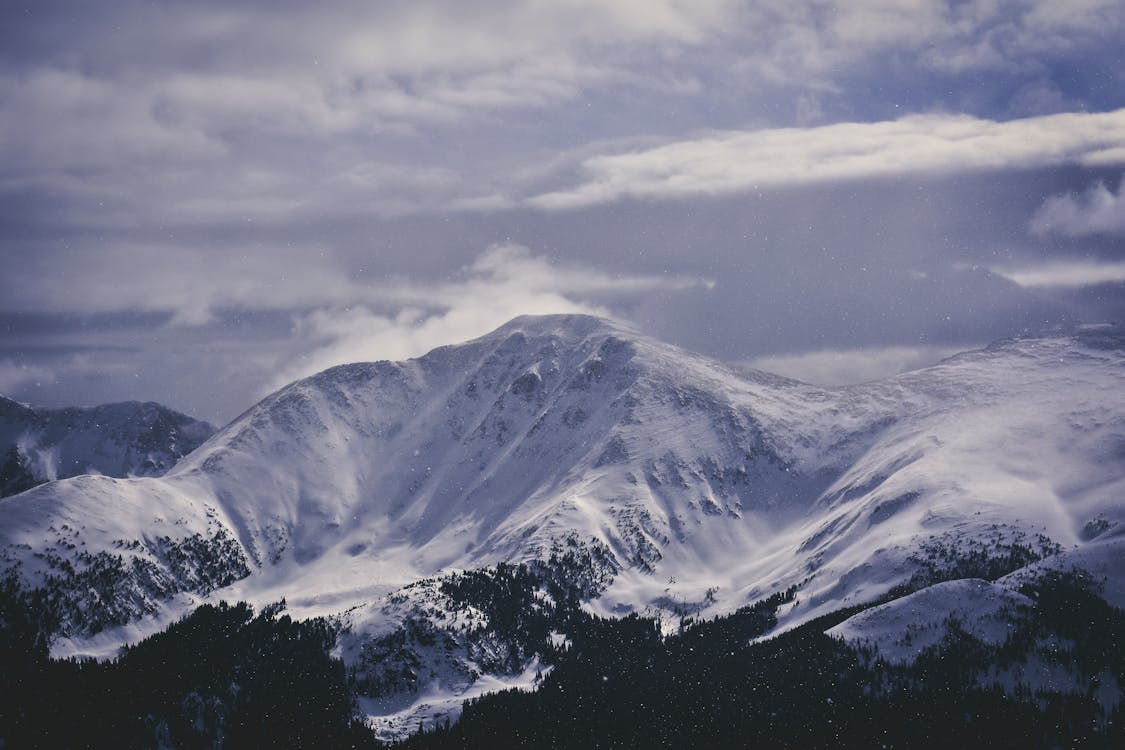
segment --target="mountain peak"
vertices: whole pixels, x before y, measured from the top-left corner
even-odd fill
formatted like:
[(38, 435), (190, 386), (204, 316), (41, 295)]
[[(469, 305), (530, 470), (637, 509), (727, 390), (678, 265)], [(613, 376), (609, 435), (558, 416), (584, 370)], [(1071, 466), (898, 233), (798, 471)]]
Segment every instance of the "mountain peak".
[(7, 560), (31, 586), (48, 581), (59, 590), (61, 631), (76, 636), (152, 613), (167, 613), (196, 597), (289, 602), (296, 616), (349, 613), (350, 667), (364, 669), (363, 653), (403, 616), (440, 610), (440, 585), (419, 583), (448, 571), (554, 559), (576, 564), (591, 611), (605, 616), (644, 610), (709, 618), (787, 589), (800, 598), (776, 612), (783, 628), (856, 604), (958, 578), (993, 578), (1042, 558), (1085, 555), (1120, 580), (1125, 409), (1119, 328), (1098, 328), (1046, 338), (1017, 339), (888, 380), (842, 388), (822, 388), (739, 371), (639, 334), (628, 325), (583, 314), (517, 317), (486, 336), (405, 361), (346, 364), (287, 386), (254, 406), (161, 477), (125, 480), (89, 476), (54, 482), (3, 502), (0, 524), (0, 568)]
[[(910, 574), (913, 543), (954, 531), (968, 539), (1011, 527), (1072, 545), (1090, 519), (1117, 522), (1112, 483), (1091, 487), (1081, 483), (1094, 461), (1116, 482), (1121, 421), (1106, 418), (1105, 409), (1120, 409), (1120, 355), (1094, 356), (1070, 338), (1045, 347), (1015, 344), (879, 383), (830, 390), (741, 372), (639, 334), (626, 324), (587, 315), (520, 316), (475, 341), (438, 348), (412, 361), (347, 364), (285, 387), (247, 411), (162, 478), (131, 483), (59, 482), (37, 494), (75, 518), (117, 507), (153, 508), (138, 516), (113, 514), (97, 537), (84, 537), (90, 549), (138, 539), (137, 518), (159, 517), (160, 536), (218, 538), (244, 552), (248, 578), (232, 596), (303, 598), (314, 611), (338, 611), (388, 589), (448, 569), (534, 559), (569, 539), (591, 541), (623, 570), (598, 606), (609, 612), (679, 600), (727, 611), (780, 587), (801, 585), (805, 604), (790, 619), (828, 612), (850, 596), (877, 597)], [(52, 520), (38, 503), (27, 503), (19, 522), (53, 545)], [(166, 564), (159, 548), (144, 559), (155, 566)]]
[(644, 338), (643, 334), (628, 324), (615, 320), (587, 314), (547, 314), (543, 315), (522, 315), (514, 318), (475, 341), (490, 341), (498, 339), (505, 339), (516, 334), (522, 334), (531, 338), (552, 337), (568, 342), (606, 335), (619, 335), (631, 338)]
[(518, 330), (539, 333), (547, 333), (562, 331), (586, 334), (598, 330), (618, 330), (623, 328), (624, 324), (609, 318), (580, 313), (562, 313), (560, 314), (528, 314), (516, 316), (498, 328), (496, 332), (508, 332)]

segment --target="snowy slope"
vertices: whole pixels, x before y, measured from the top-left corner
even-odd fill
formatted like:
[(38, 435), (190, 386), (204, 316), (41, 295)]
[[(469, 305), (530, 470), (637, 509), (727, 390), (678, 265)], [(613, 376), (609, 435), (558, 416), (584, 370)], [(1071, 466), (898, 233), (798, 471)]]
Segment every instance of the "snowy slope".
[(862, 612), (829, 630), (828, 634), (855, 642), (866, 642), (876, 644), (880, 656), (892, 662), (909, 663), (925, 650), (939, 644), (948, 631), (949, 622), (952, 618), (971, 635), (987, 645), (996, 646), (1003, 643), (1022, 608), (1034, 607), (1034, 602), (1027, 597), (1004, 586), (979, 579), (965, 578), (936, 584), (888, 603)]
[(162, 475), (180, 458), (193, 450), (214, 433), (215, 427), (154, 403), (129, 402), (103, 405), (89, 408), (37, 409), (0, 397), (0, 496), (10, 495), (46, 481), (91, 473), (117, 477)]
[[(826, 389), (724, 365), (644, 337), (627, 326), (583, 316), (520, 317), (485, 337), (407, 361), (344, 365), (290, 385), (257, 404), (158, 479), (82, 478), (53, 482), (0, 503), (0, 554), (30, 582), (46, 580), (77, 601), (65, 624), (76, 637), (103, 626), (98, 648), (136, 634), (114, 626), (143, 615), (160, 624), (169, 611), (200, 597), (270, 601), (285, 597), (296, 615), (343, 613), (348, 632), (341, 650), (347, 660), (399, 626), (406, 612), (425, 615), (436, 629), (456, 627), (435, 602), (414, 602), (402, 587), (455, 569), (472, 570), (505, 561), (538, 560), (564, 540), (606, 551), (613, 571), (588, 606), (599, 613), (663, 612), (672, 626), (682, 614), (720, 614), (794, 585), (798, 600), (779, 614), (782, 628), (904, 586), (916, 590), (951, 579), (993, 578), (1058, 552), (1088, 558), (1121, 579), (1121, 556), (1101, 554), (1125, 516), (1125, 337), (1119, 328), (1087, 328), (1004, 342), (918, 372), (862, 386)], [(440, 690), (465, 693), (476, 677), (455, 663)], [(86, 596), (95, 563), (111, 568), (111, 585), (100, 598)], [(421, 699), (407, 697), (383, 704), (397, 716)], [(939, 590), (924, 601), (956, 601)], [(80, 640), (64, 642), (71, 651), (86, 648)], [(518, 682), (524, 663), (506, 673)]]
[[(954, 568), (949, 557), (1036, 554), (1087, 547), (1097, 540), (1091, 530), (1117, 528), (1125, 517), (1125, 340), (1120, 329), (1091, 327), (1067, 334), (1004, 342), (983, 351), (960, 355), (934, 367), (862, 388), (866, 393), (914, 405), (914, 410), (885, 431), (867, 454), (848, 469), (824, 495), (805, 529), (811, 533), (798, 549), (809, 553), (815, 577), (805, 588), (806, 615), (838, 608), (840, 601), (869, 601), (900, 579), (901, 547), (911, 551), (907, 561), (920, 581)], [(849, 589), (841, 600), (840, 581)]]
[[(416, 361), (344, 366), (291, 385), (248, 412), (170, 473), (171, 484), (207, 482), (235, 525), (239, 538), (269, 580), (314, 579), (321, 595), (371, 582), (401, 583), (454, 566), (464, 568), (536, 556), (555, 539), (572, 533), (607, 544), (624, 564), (648, 578), (673, 553), (678, 567), (702, 570), (725, 566), (729, 549), (750, 556), (792, 519), (801, 519), (842, 468), (859, 456), (885, 415), (852, 399), (770, 376), (740, 377), (717, 364), (658, 343), (616, 325), (580, 318), (521, 319), (474, 343), (440, 349)], [(829, 406), (832, 422), (817, 416)]]
[(1125, 525), (1118, 524), (1086, 543), (1022, 567), (992, 582), (967, 578), (938, 583), (859, 613), (826, 632), (855, 644), (875, 645), (880, 656), (892, 662), (911, 663), (925, 650), (937, 645), (955, 626), (988, 646), (999, 646), (1037, 605), (1019, 590), (1026, 584), (1033, 584), (1046, 572), (1068, 573), (1077, 570), (1085, 572), (1101, 597), (1116, 608), (1125, 608), (1125, 579), (1122, 575), (1125, 558)]

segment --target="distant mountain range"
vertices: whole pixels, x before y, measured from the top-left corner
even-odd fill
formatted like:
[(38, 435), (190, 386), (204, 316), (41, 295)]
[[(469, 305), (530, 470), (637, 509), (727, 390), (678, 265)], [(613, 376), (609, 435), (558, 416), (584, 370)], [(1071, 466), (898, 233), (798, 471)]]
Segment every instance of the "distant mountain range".
[(114, 477), (160, 476), (183, 456), (191, 452), (215, 432), (213, 426), (155, 403), (127, 402), (85, 408), (73, 407), (55, 409), (33, 408), (0, 396), (0, 497), (12, 495), (48, 481), (73, 477), (82, 474), (101, 474)]
[[(108, 653), (206, 602), (246, 600), (260, 606), (284, 598), (294, 617), (328, 616), (363, 711), (387, 739), (458, 712), (461, 700), (506, 685), (533, 686), (571, 637), (572, 602), (599, 616), (647, 615), (666, 633), (774, 598), (757, 638), (805, 627), (859, 605), (880, 604), (832, 623), (832, 636), (877, 647), (906, 664), (957, 627), (998, 643), (1012, 611), (1035, 606), (1024, 590), (1048, 572), (1080, 568), (1099, 580), (1100, 596), (1117, 608), (1125, 602), (1125, 330), (1097, 325), (1005, 341), (896, 378), (855, 386), (828, 389), (729, 366), (650, 339), (623, 325), (586, 316), (519, 317), (489, 335), (408, 361), (344, 365), (292, 384), (263, 400), (158, 477), (208, 426), (152, 405), (116, 405), (44, 421), (35, 439), (11, 438), (18, 458), (54, 454), (52, 482), (0, 502), (0, 562), (25, 586), (50, 591), (58, 654)], [(20, 407), (5, 401), (0, 424), (16, 423)], [(90, 466), (103, 475), (61, 479)]]

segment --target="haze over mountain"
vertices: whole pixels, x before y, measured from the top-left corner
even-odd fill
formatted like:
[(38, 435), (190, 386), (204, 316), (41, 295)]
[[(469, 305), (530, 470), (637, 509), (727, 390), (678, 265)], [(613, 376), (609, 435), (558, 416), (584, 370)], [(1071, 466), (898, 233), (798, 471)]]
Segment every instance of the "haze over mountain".
[(92, 473), (116, 477), (159, 476), (214, 433), (214, 426), (154, 403), (127, 402), (86, 408), (74, 407), (59, 409), (33, 408), (0, 396), (0, 497), (17, 493), (43, 482)]
[[(47, 585), (60, 601), (58, 653), (111, 653), (120, 643), (156, 629), (201, 601), (246, 599), (261, 605), (284, 597), (295, 616), (339, 615), (341, 655), (370, 697), (364, 708), (394, 737), (499, 680), (529, 681), (539, 657), (499, 639), (485, 657), (463, 634), (467, 622), (488, 629), (488, 615), (450, 609), (437, 577), (510, 563), (565, 560), (589, 610), (608, 615), (654, 612), (672, 629), (681, 617), (722, 615), (781, 591), (796, 592), (776, 613), (781, 630), (854, 604), (993, 572), (1012, 575), (991, 585), (1011, 591), (1036, 570), (1078, 564), (1107, 580), (1105, 597), (1125, 606), (1121, 566), (1125, 509), (1125, 332), (1113, 326), (1090, 326), (1005, 341), (919, 371), (859, 386), (822, 388), (720, 363), (653, 340), (620, 323), (575, 315), (518, 318), (474, 342), (442, 347), (414, 360), (343, 365), (284, 387), (247, 411), (159, 478), (76, 477), (38, 487), (0, 504), (0, 558), (29, 585)], [(896, 639), (910, 622), (887, 613), (841, 626), (845, 637)], [(403, 639), (388, 661), (373, 658), (410, 621), (448, 637), (443, 649)], [(940, 625), (943, 605), (968, 620), (996, 613), (966, 596), (931, 595), (933, 615)], [(406, 685), (388, 681), (385, 664), (399, 658), (415, 665)]]

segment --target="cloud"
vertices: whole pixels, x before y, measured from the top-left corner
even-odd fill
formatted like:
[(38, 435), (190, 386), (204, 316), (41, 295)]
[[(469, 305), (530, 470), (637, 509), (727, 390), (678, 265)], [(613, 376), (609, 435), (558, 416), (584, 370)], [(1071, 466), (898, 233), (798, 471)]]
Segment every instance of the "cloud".
[(751, 367), (823, 386), (847, 385), (875, 380), (928, 366), (970, 347), (926, 346), (892, 346), (837, 350), (831, 349), (756, 358), (747, 363)]
[[(25, 77), (78, 76), (104, 90), (110, 103), (130, 97), (136, 104), (121, 113), (143, 120), (152, 112), (168, 125), (197, 128), (210, 138), (242, 131), (317, 134), (408, 132), (425, 123), (461, 124), (466, 118), (519, 108), (555, 108), (613, 84), (652, 85), (661, 92), (698, 94), (704, 87), (684, 84), (697, 69), (711, 85), (738, 94), (780, 84), (807, 91), (838, 91), (850, 73), (899, 53), (894, 64), (958, 72), (997, 68), (1041, 70), (1051, 55), (1086, 54), (1116, 42), (1125, 23), (1125, 12), (1117, 0), (1070, 1), (1063, 12), (1050, 0), (939, 2), (920, 0), (861, 0), (829, 6), (819, 0), (765, 0), (751, 4), (728, 0), (543, 0), (533, 3), (510, 0), (383, 2), (344, 0), (314, 6), (270, 3), (227, 4), (172, 2), (155, 5), (125, 1), (58, 13), (8, 14), (7, 69), (25, 68)], [(53, 101), (50, 87), (33, 88), (38, 101)], [(74, 110), (71, 120), (80, 125), (88, 113)]]
[(746, 132), (723, 132), (634, 152), (591, 156), (579, 164), (585, 180), (575, 187), (530, 197), (528, 204), (545, 209), (568, 209), (632, 198), (664, 199), (729, 194), (769, 186), (799, 185), (925, 173), (944, 174), (991, 169), (1014, 169), (1085, 163), (1089, 158), (1102, 158), (1111, 149), (1125, 148), (1125, 108), (1104, 114), (1070, 113), (1000, 122), (964, 116), (918, 115), (877, 123), (842, 123), (809, 128), (770, 129)]
[[(430, 0), (412, 3), (343, 0), (316, 7), (273, 3), (242, 3), (237, 6), (176, 2), (147, 7), (129, 2), (102, 5), (79, 20), (59, 18), (49, 13), (10, 15), (11, 34), (54, 41), (27, 51), (36, 62), (29, 75), (37, 101), (51, 103), (58, 92), (33, 79), (55, 75), (86, 79), (86, 87), (100, 87), (112, 102), (129, 95), (138, 105), (135, 116), (149, 103), (158, 117), (212, 131), (240, 129), (329, 134), (429, 121), (456, 121), (474, 110), (551, 105), (575, 96), (585, 86), (615, 79), (613, 59), (655, 47), (662, 51), (706, 43), (729, 20), (736, 5), (732, 0), (618, 0), (608, 3), (585, 0), (545, 0), (541, 2)], [(82, 27), (81, 38), (69, 38), (70, 29)]]
[(367, 92), (363, 102), (333, 100), (313, 82), (227, 75), (175, 74), (165, 80), (123, 81), (73, 71), (49, 69), (0, 76), (0, 119), (5, 132), (0, 144), (0, 198), (37, 198), (46, 216), (22, 215), (20, 221), (116, 230), (158, 223), (193, 225), (253, 221), (275, 224), (329, 216), (393, 215), (463, 205), (466, 210), (477, 210), (483, 197), (498, 192), (479, 173), (470, 178), (451, 168), (362, 147), (345, 137), (390, 137), (423, 117), (456, 118), (437, 97), (418, 110), (387, 92)]
[(31, 365), (10, 359), (1, 359), (0, 364), (0, 395), (13, 393), (30, 385), (37, 385), (43, 382), (50, 382), (56, 379), (55, 373), (46, 367)]
[[(711, 281), (675, 276), (620, 276), (575, 266), (564, 266), (532, 254), (526, 247), (514, 244), (492, 245), (463, 270), (456, 280), (437, 285), (417, 284), (403, 280), (373, 289), (365, 304), (321, 307), (295, 318), (294, 334), (308, 349), (281, 369), (270, 385), (271, 389), (338, 364), (383, 359), (402, 359), (423, 354), (434, 347), (479, 337), (517, 316), (527, 314), (582, 313), (611, 317), (610, 309), (595, 301), (601, 295), (619, 296), (646, 292), (706, 287)], [(394, 306), (394, 312), (378, 313), (371, 308), (376, 301)]]
[(732, 69), (759, 82), (839, 92), (841, 84), (857, 70), (875, 68), (880, 87), (891, 83), (906, 68), (916, 77), (927, 72), (945, 76), (972, 76), (974, 86), (982, 84), (988, 74), (1020, 75), (1049, 78), (1051, 61), (1085, 57), (1114, 44), (1125, 24), (1125, 10), (1117, 0), (1087, 0), (1063, 4), (1050, 0), (940, 2), (936, 0), (860, 0), (831, 4), (808, 0), (765, 1), (745, 4), (729, 23), (730, 36), (738, 41), (740, 53)]
[(1113, 262), (1078, 261), (1059, 261), (1044, 264), (1017, 268), (992, 269), (994, 273), (1004, 276), (1022, 287), (1029, 288), (1071, 288), (1119, 282), (1125, 282), (1125, 261)]
[(32, 174), (54, 174), (102, 169), (115, 163), (145, 161), (149, 165), (225, 156), (226, 148), (220, 140), (187, 122), (163, 117), (152, 99), (119, 82), (91, 76), (77, 71), (47, 67), (20, 73), (0, 74), (0, 120), (4, 125), (5, 138), (0, 139), (0, 162), (5, 166), (0, 174), (8, 184)]
[[(1073, 238), (1094, 235), (1116, 235), (1125, 234), (1125, 176), (1114, 194), (1102, 181), (1091, 185), (1081, 194), (1062, 194), (1049, 197), (1032, 218), (1031, 229), (1034, 234), (1041, 236), (1054, 234)], [(1125, 147), (1119, 155), (1125, 160)]]
[[(704, 44), (730, 14), (731, 0), (621, 0), (610, 4), (580, 0), (378, 3), (345, 0), (314, 8), (288, 3), (140, 3), (125, 1), (73, 9), (0, 12), (0, 198), (31, 202), (47, 216), (20, 214), (20, 220), (109, 230), (152, 223), (219, 223), (251, 217), (256, 221), (279, 223), (326, 216), (380, 216), (449, 210), (494, 210), (505, 191), (486, 152), (507, 152), (495, 134), (516, 113), (557, 111), (581, 97), (614, 86), (678, 86), (661, 66), (650, 71), (637, 61)], [(382, 170), (377, 183), (339, 178), (370, 164)]]
[(12, 268), (3, 285), (7, 292), (3, 304), (12, 310), (35, 309), (85, 314), (123, 312), (166, 313), (174, 326), (200, 326), (213, 322), (218, 311), (285, 311), (361, 305), (429, 310), (447, 308), (454, 311), (470, 303), (475, 310), (491, 305), (510, 317), (531, 311), (523, 306), (548, 301), (556, 307), (575, 304), (570, 298), (594, 299), (606, 295), (707, 286), (711, 281), (674, 275), (611, 275), (581, 267), (555, 264), (515, 244), (496, 244), (484, 251), (452, 281), (381, 277), (373, 279), (357, 272), (344, 259), (327, 250), (295, 245), (274, 247), (239, 244), (206, 249), (170, 244), (121, 244), (75, 255), (62, 264), (55, 256), (32, 257)]
[(29, 255), (24, 262), (12, 268), (5, 282), (4, 306), (14, 310), (27, 309), (88, 314), (120, 312), (167, 313), (174, 324), (194, 326), (210, 322), (216, 309), (269, 310), (310, 307), (335, 299), (353, 299), (364, 294), (364, 287), (349, 276), (348, 271), (326, 253), (309, 247), (266, 247), (234, 243), (216, 248), (198, 248), (185, 243), (122, 243), (91, 248), (62, 259), (55, 254)]
[[(1125, 27), (1125, 11), (1117, 0), (1081, 0), (1060, 9), (1047, 0), (940, 2), (917, 0), (859, 0), (831, 5), (817, 0), (613, 0), (510, 0), (386, 2), (339, 0), (327, 4), (178, 2), (152, 3), (125, 0), (57, 10), (48, 2), (34, 12), (0, 14), (0, 118), (0, 196), (35, 204), (36, 213), (17, 212), (22, 222), (111, 230), (150, 223), (299, 222), (310, 218), (505, 211), (526, 195), (544, 192), (526, 176), (553, 155), (606, 139), (625, 140), (642, 132), (660, 137), (718, 124), (784, 124), (886, 118), (890, 100), (908, 111), (962, 107), (971, 90), (1003, 112), (1106, 108), (1113, 97), (1077, 91), (1063, 59), (1106, 74), (1101, 91), (1116, 91), (1116, 43)], [(533, 199), (539, 205), (599, 202), (602, 187), (577, 196), (566, 190)], [(1125, 163), (1125, 147), (1117, 144), (1086, 155), (1086, 163)], [(363, 164), (384, 170), (377, 184), (341, 178)], [(744, 154), (729, 134), (701, 139), (734, 158)], [(624, 166), (582, 162), (594, 181)], [(951, 85), (949, 78), (970, 75), (973, 86)], [(442, 179), (411, 180), (412, 171)]]

